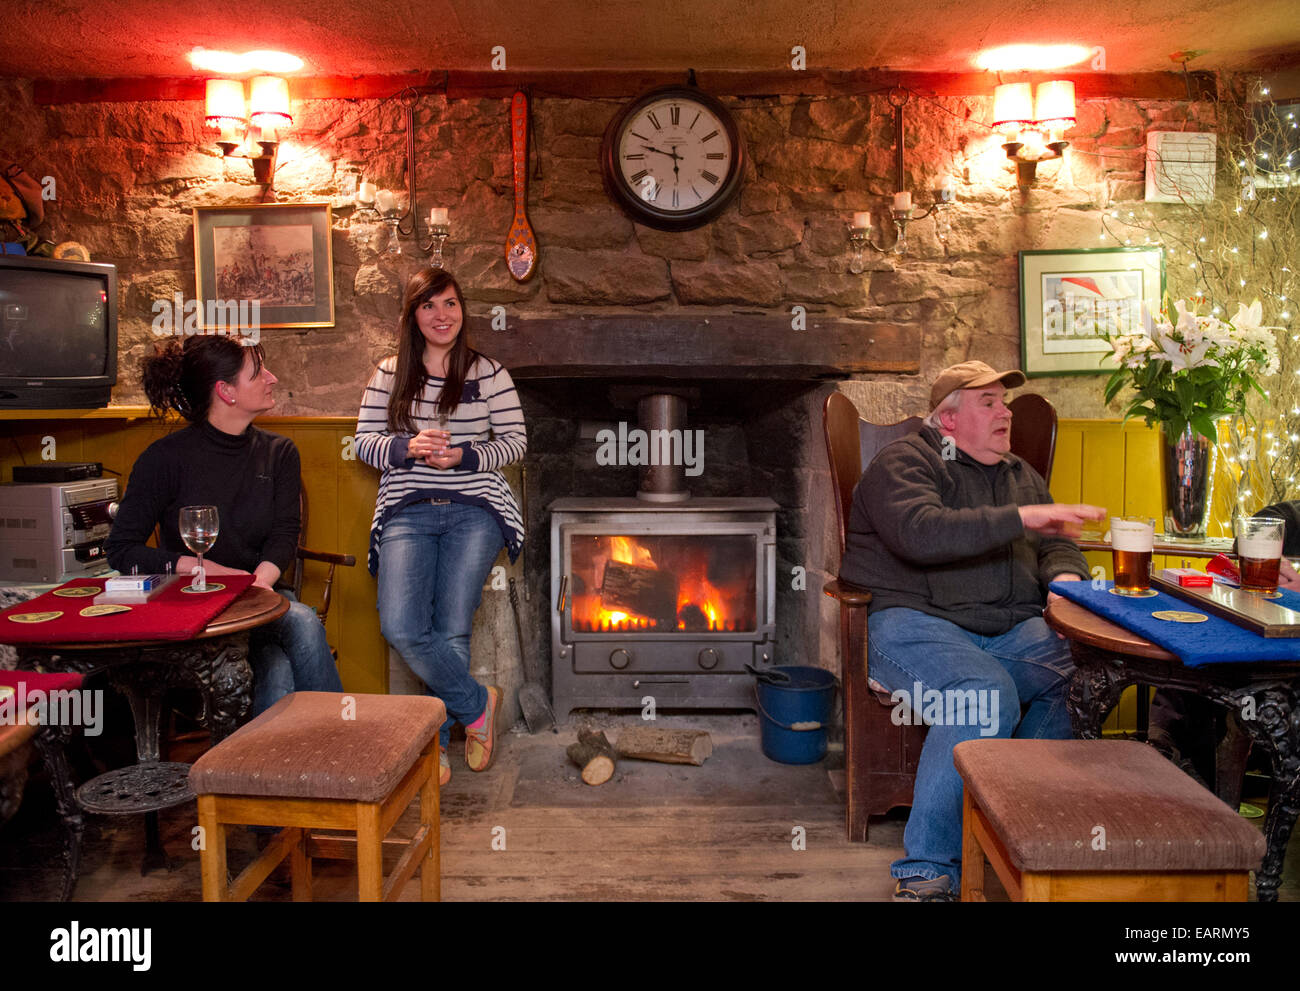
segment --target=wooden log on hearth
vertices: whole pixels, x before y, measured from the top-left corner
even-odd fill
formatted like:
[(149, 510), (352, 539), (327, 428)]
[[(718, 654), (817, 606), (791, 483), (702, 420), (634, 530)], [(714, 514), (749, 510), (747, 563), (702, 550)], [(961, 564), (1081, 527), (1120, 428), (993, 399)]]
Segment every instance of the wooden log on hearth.
[(623, 731), (619, 736), (616, 749), (620, 757), (669, 763), (701, 765), (712, 753), (711, 737), (707, 731), (662, 729), (650, 727), (632, 727)]
[(679, 582), (673, 573), (653, 568), (611, 560), (606, 563), (602, 578), (601, 605), (605, 610), (617, 610), (652, 618), (675, 625)]
[(581, 768), (581, 777), (586, 784), (595, 786), (605, 783), (613, 776), (616, 766), (616, 752), (603, 732), (579, 730), (577, 742), (568, 746), (566, 753), (569, 759)]

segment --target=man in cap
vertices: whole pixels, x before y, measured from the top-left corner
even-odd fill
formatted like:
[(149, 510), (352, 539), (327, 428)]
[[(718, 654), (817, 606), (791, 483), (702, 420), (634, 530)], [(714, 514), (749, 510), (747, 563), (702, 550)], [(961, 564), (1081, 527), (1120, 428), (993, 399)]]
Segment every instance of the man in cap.
[(1099, 506), (1054, 504), (1042, 476), (1010, 451), (1011, 415), (1004, 392), (1026, 382), (1020, 371), (999, 372), (981, 361), (967, 361), (941, 371), (931, 390), (930, 412), (921, 429), (884, 447), (867, 468), (854, 493), (840, 578), (870, 589), (869, 673), (892, 693), (900, 718), (923, 718), (930, 727), (918, 766), (912, 810), (904, 835), (904, 857), (890, 866), (897, 883), (894, 900), (951, 900), (960, 889), (962, 785), (951, 758), (954, 744), (977, 737), (1070, 738), (1065, 695), (1071, 663), (1068, 645), (1047, 626), (1041, 615), (1050, 581), (1088, 579), (1086, 561), (1068, 536), (1078, 534), (1082, 522), (1107, 515)]

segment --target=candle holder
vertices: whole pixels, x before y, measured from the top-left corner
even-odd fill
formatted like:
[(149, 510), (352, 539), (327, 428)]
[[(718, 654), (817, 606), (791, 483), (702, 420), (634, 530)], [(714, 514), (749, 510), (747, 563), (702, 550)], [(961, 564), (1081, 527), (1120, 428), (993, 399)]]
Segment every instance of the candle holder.
[(909, 223), (934, 215), (936, 223), (936, 235), (941, 242), (946, 242), (951, 232), (949, 210), (954, 201), (954, 192), (950, 186), (941, 186), (933, 189), (934, 203), (919, 213), (915, 207), (891, 208), (890, 215), (895, 231), (895, 240), (888, 244), (878, 243), (871, 238), (875, 227), (852, 224), (849, 228), (849, 239), (851, 250), (849, 269), (853, 274), (860, 274), (866, 269), (866, 252), (868, 248), (879, 253), (901, 255), (907, 251), (907, 230)]
[(442, 269), (444, 267), (443, 246), (450, 233), (450, 223), (431, 224), (429, 228), (430, 240), (427, 244), (423, 245), (423, 252), (430, 254), (430, 265), (434, 268)]
[(381, 215), (383, 221), (387, 226), (386, 243), (383, 248), (384, 253), (400, 255), (402, 251), (399, 237), (401, 221), (404, 215), (400, 208), (396, 207), (389, 210), (383, 211)]

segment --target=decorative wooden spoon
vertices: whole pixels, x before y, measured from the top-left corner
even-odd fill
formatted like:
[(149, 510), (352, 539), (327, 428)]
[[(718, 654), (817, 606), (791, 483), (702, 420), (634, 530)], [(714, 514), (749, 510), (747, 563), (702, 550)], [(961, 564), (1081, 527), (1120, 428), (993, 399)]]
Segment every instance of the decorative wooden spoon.
[(511, 107), (511, 120), (513, 171), (515, 198), (515, 209), (514, 218), (507, 239), (505, 251), (508, 269), (515, 281), (524, 282), (533, 275), (536, 267), (538, 252), (535, 237), (526, 215), (527, 183), (527, 136), (528, 106), (526, 94), (521, 91), (514, 94)]

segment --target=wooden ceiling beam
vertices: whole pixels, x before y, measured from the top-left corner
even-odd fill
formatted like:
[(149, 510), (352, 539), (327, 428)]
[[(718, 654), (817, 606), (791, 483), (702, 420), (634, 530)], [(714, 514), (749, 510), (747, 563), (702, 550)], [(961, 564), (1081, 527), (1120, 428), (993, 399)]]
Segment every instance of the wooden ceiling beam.
[[(419, 72), (348, 77), (289, 77), (293, 99), (374, 99), (394, 96), (408, 86), (421, 93), (445, 93), (449, 99), (508, 97), (517, 89), (531, 87), (537, 97), (576, 98), (627, 98), (654, 87), (686, 82), (685, 71), (501, 71), (428, 70)], [(814, 69), (805, 71), (700, 71), (696, 80), (705, 91), (733, 97), (851, 95), (885, 91), (897, 85), (932, 96), (990, 96), (999, 77), (991, 72), (949, 73), (876, 70), (835, 71)], [(37, 105), (169, 101), (198, 101), (204, 99), (204, 78), (131, 77), (104, 79), (33, 80), (34, 98)], [(1213, 99), (1218, 87), (1214, 73), (1194, 72), (1185, 76), (1178, 72), (1121, 74), (1055, 72), (1034, 74), (1034, 79), (1061, 78), (1074, 80), (1077, 98), (1121, 98), (1159, 100), (1187, 100), (1189, 89), (1196, 99)], [(1019, 77), (1006, 73), (1005, 80)]]

